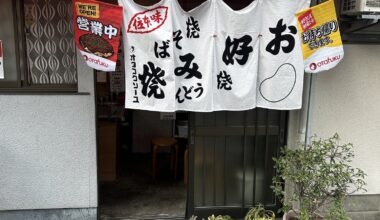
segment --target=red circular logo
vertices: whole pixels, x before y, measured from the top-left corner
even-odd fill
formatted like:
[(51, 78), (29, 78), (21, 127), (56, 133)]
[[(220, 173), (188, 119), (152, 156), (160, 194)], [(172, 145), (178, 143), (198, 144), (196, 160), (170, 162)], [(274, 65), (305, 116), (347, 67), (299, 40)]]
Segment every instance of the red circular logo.
[(317, 68), (317, 64), (313, 63), (311, 63), (310, 66), (309, 66), (311, 70), (316, 70)]

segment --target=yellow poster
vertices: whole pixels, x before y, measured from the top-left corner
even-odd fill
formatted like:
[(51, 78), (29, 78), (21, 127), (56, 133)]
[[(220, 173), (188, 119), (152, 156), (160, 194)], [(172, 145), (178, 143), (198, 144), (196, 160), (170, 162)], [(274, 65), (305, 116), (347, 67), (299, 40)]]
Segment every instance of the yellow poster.
[(339, 29), (339, 25), (336, 14), (335, 6), (333, 0), (328, 0), (328, 1), (305, 10), (301, 11), (296, 14), (298, 23), (298, 27), (301, 39), (305, 68), (305, 72), (312, 73), (316, 73), (334, 68), (344, 57), (344, 53), (343, 46)]

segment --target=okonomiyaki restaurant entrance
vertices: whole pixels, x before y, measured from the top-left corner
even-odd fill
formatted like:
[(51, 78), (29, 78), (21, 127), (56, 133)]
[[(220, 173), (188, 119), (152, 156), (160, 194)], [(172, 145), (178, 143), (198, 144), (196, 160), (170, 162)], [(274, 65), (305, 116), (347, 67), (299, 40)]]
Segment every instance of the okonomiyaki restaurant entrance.
[[(144, 63), (144, 68), (139, 70), (138, 58), (148, 52), (152, 52), (157, 60), (168, 59), (171, 55), (166, 41), (155, 42), (152, 46), (134, 46), (128, 37), (122, 36), (124, 43), (120, 50), (115, 73), (97, 71), (98, 141), (99, 199), (100, 215), (102, 219), (122, 218), (131, 219), (185, 219), (194, 215), (200, 218), (222, 214), (237, 218), (243, 217), (250, 208), (260, 204), (275, 211), (279, 208), (279, 204), (270, 188), (272, 178), (275, 173), (272, 158), (276, 156), (285, 142), (287, 122), (287, 111), (271, 110), (256, 107), (255, 99), (250, 98), (244, 99), (242, 105), (251, 106), (241, 110), (233, 110), (235, 103), (229, 103), (222, 107), (192, 104), (188, 109), (180, 106), (208, 94), (203, 82), (194, 82), (198, 86), (188, 87), (185, 83), (175, 95), (176, 108), (170, 106), (172, 101), (163, 87), (170, 86), (169, 79), (160, 78), (166, 71), (152, 62)], [(160, 21), (156, 16), (165, 14), (165, 4), (178, 4), (184, 14), (203, 9), (207, 1), (197, 0), (149, 1), (145, 0), (123, 1), (124, 10), (142, 7), (147, 10), (134, 14), (122, 35), (133, 36), (142, 36), (138, 21), (144, 12), (151, 20), (143, 27), (149, 32), (159, 27), (153, 18)], [(230, 54), (223, 53), (223, 63), (240, 65), (245, 63), (249, 54), (258, 49), (247, 46), (253, 41), (248, 35), (235, 42), (238, 47), (234, 48), (231, 37)], [(195, 58), (184, 55), (182, 62), (185, 68), (173, 70), (177, 77), (203, 79), (207, 77), (199, 74), (202, 63), (185, 63)], [(239, 13), (254, 9), (254, 1), (224, 1), (223, 8)], [(218, 90), (227, 92), (233, 88), (237, 79), (228, 77), (222, 70), (217, 85)], [(173, 33), (174, 38), (197, 38), (197, 21), (190, 17), (188, 31), (177, 36)], [(265, 97), (269, 100), (274, 99), (273, 103), (280, 102), (290, 96), (296, 90), (293, 85), (283, 97)], [(202, 108), (211, 113), (200, 113), (191, 108)], [(185, 47), (182, 42), (172, 43), (173, 47)], [(156, 98), (158, 103), (152, 104), (147, 98)], [(260, 91), (264, 95), (266, 91), (263, 86)], [(185, 69), (194, 67), (194, 72)], [(115, 5), (115, 1), (106, 1)], [(247, 54), (242, 53), (245, 47)], [(168, 97), (169, 102), (163, 102)], [(258, 37), (256, 33), (250, 35)], [(144, 96), (135, 95), (140, 93)]]

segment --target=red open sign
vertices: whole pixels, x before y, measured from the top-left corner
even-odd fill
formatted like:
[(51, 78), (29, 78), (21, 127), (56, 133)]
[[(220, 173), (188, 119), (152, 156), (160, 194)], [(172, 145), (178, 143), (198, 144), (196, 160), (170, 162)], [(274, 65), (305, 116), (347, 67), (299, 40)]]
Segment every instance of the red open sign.
[(121, 26), (122, 22), (122, 7), (115, 5), (93, 0), (74, 0), (73, 9), (74, 35), (76, 44), (87, 64), (92, 68), (104, 71), (115, 71), (120, 39)]

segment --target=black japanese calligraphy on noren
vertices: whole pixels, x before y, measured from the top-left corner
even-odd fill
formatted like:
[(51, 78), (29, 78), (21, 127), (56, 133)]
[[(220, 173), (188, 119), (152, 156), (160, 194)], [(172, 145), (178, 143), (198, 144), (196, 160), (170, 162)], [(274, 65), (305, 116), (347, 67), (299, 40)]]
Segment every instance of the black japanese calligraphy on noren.
[(166, 82), (163, 78), (166, 72), (159, 67), (155, 67), (155, 65), (151, 62), (146, 63), (148, 64), (144, 64), (143, 69), (143, 74), (139, 74), (139, 78), (143, 87), (142, 89), (142, 93), (144, 96), (148, 96), (149, 98), (153, 96), (157, 99), (161, 99), (165, 98), (165, 95), (163, 89), (159, 86), (166, 86)]
[(138, 91), (138, 80), (136, 66), (136, 55), (134, 53), (135, 49), (134, 46), (131, 46), (130, 51), (131, 55), (130, 56), (131, 65), (132, 69), (132, 78), (134, 93), (133, 99), (133, 103), (139, 103), (139, 98), (137, 93)]
[[(193, 97), (193, 93), (198, 93), (196, 97), (194, 98), (200, 98), (198, 97), (202, 96), (204, 90), (201, 83), (197, 83), (197, 85), (196, 87), (192, 86), (191, 87), (183, 86), (179, 88), (178, 89), (176, 95), (176, 99), (178, 103), (183, 103), (187, 100), (191, 100), (195, 97)], [(182, 91), (184, 92), (182, 96)]]
[[(183, 103), (187, 98), (187, 100), (191, 100), (193, 98), (190, 95), (194, 87), (192, 85), (189, 89), (187, 86), (182, 86), (182, 88), (179, 88), (176, 94), (176, 98), (178, 102), (179, 103)], [(182, 97), (184, 98), (181, 98), (182, 89), (184, 91), (184, 95)]]
[[(232, 64), (233, 66), (234, 62), (234, 58), (240, 65), (244, 65), (247, 61), (249, 57), (249, 55), (253, 50), (252, 46), (248, 46), (252, 41), (252, 37), (248, 35), (246, 35), (238, 39), (236, 38), (232, 41), (230, 37), (228, 36), (226, 40), (224, 53), (223, 54), (223, 62), (227, 65)], [(238, 58), (234, 57), (237, 55), (241, 57)]]
[(231, 77), (226, 71), (220, 71), (220, 72), (217, 76), (217, 88), (220, 90), (230, 90), (232, 89), (231, 85), (233, 84)]
[(198, 38), (201, 36), (199, 35), (200, 29), (198, 21), (195, 20), (194, 17), (190, 16), (187, 21), (186, 23), (187, 27), (187, 38)]
[[(278, 25), (274, 28), (269, 28), (270, 32), (275, 35), (275, 37), (272, 41), (267, 44), (266, 51), (267, 51), (272, 54), (275, 55), (279, 54), (281, 48), (284, 53), (289, 53), (293, 51), (295, 44), (295, 40), (294, 36), (297, 32), (297, 30), (295, 26), (288, 26), (285, 24), (283, 24), (283, 19), (280, 19), (277, 24)], [(287, 29), (288, 28), (289, 30), (291, 34), (283, 34)], [(284, 41), (288, 42), (286, 46), (282, 46), (282, 44), (283, 40)]]
[(194, 89), (195, 92), (199, 94), (195, 97), (198, 98), (201, 96), (202, 96), (202, 95), (204, 91), (203, 87), (201, 83), (197, 83), (197, 88)]
[[(175, 75), (178, 76), (182, 76), (187, 73), (189, 74), (184, 78), (186, 79), (190, 79), (193, 77), (195, 77), (199, 79), (202, 79), (202, 75), (201, 72), (198, 71), (199, 67), (197, 63), (194, 62), (193, 65), (192, 63), (195, 57), (194, 56), (193, 54), (189, 53), (185, 55), (179, 57), (182, 62), (185, 62), (185, 65), (182, 67), (177, 67), (175, 70)], [(192, 64), (192, 66), (190, 69), (190, 65)]]
[(166, 40), (168, 41), (162, 41), (162, 46), (158, 46), (160, 45), (156, 42), (155, 43), (154, 49), (156, 58), (165, 58), (170, 57), (170, 54), (166, 51), (168, 51), (169, 47), (170, 40)]
[(180, 87), (177, 91), (176, 95), (176, 99), (178, 103), (182, 103), (186, 100), (183, 98), (181, 98), (181, 94), (182, 90)]
[(180, 30), (176, 30), (178, 31), (173, 32), (173, 41), (175, 42), (176, 48), (181, 50), (182, 48), (179, 43), (181, 43), (179, 42), (183, 39), (182, 35), (182, 31)]

